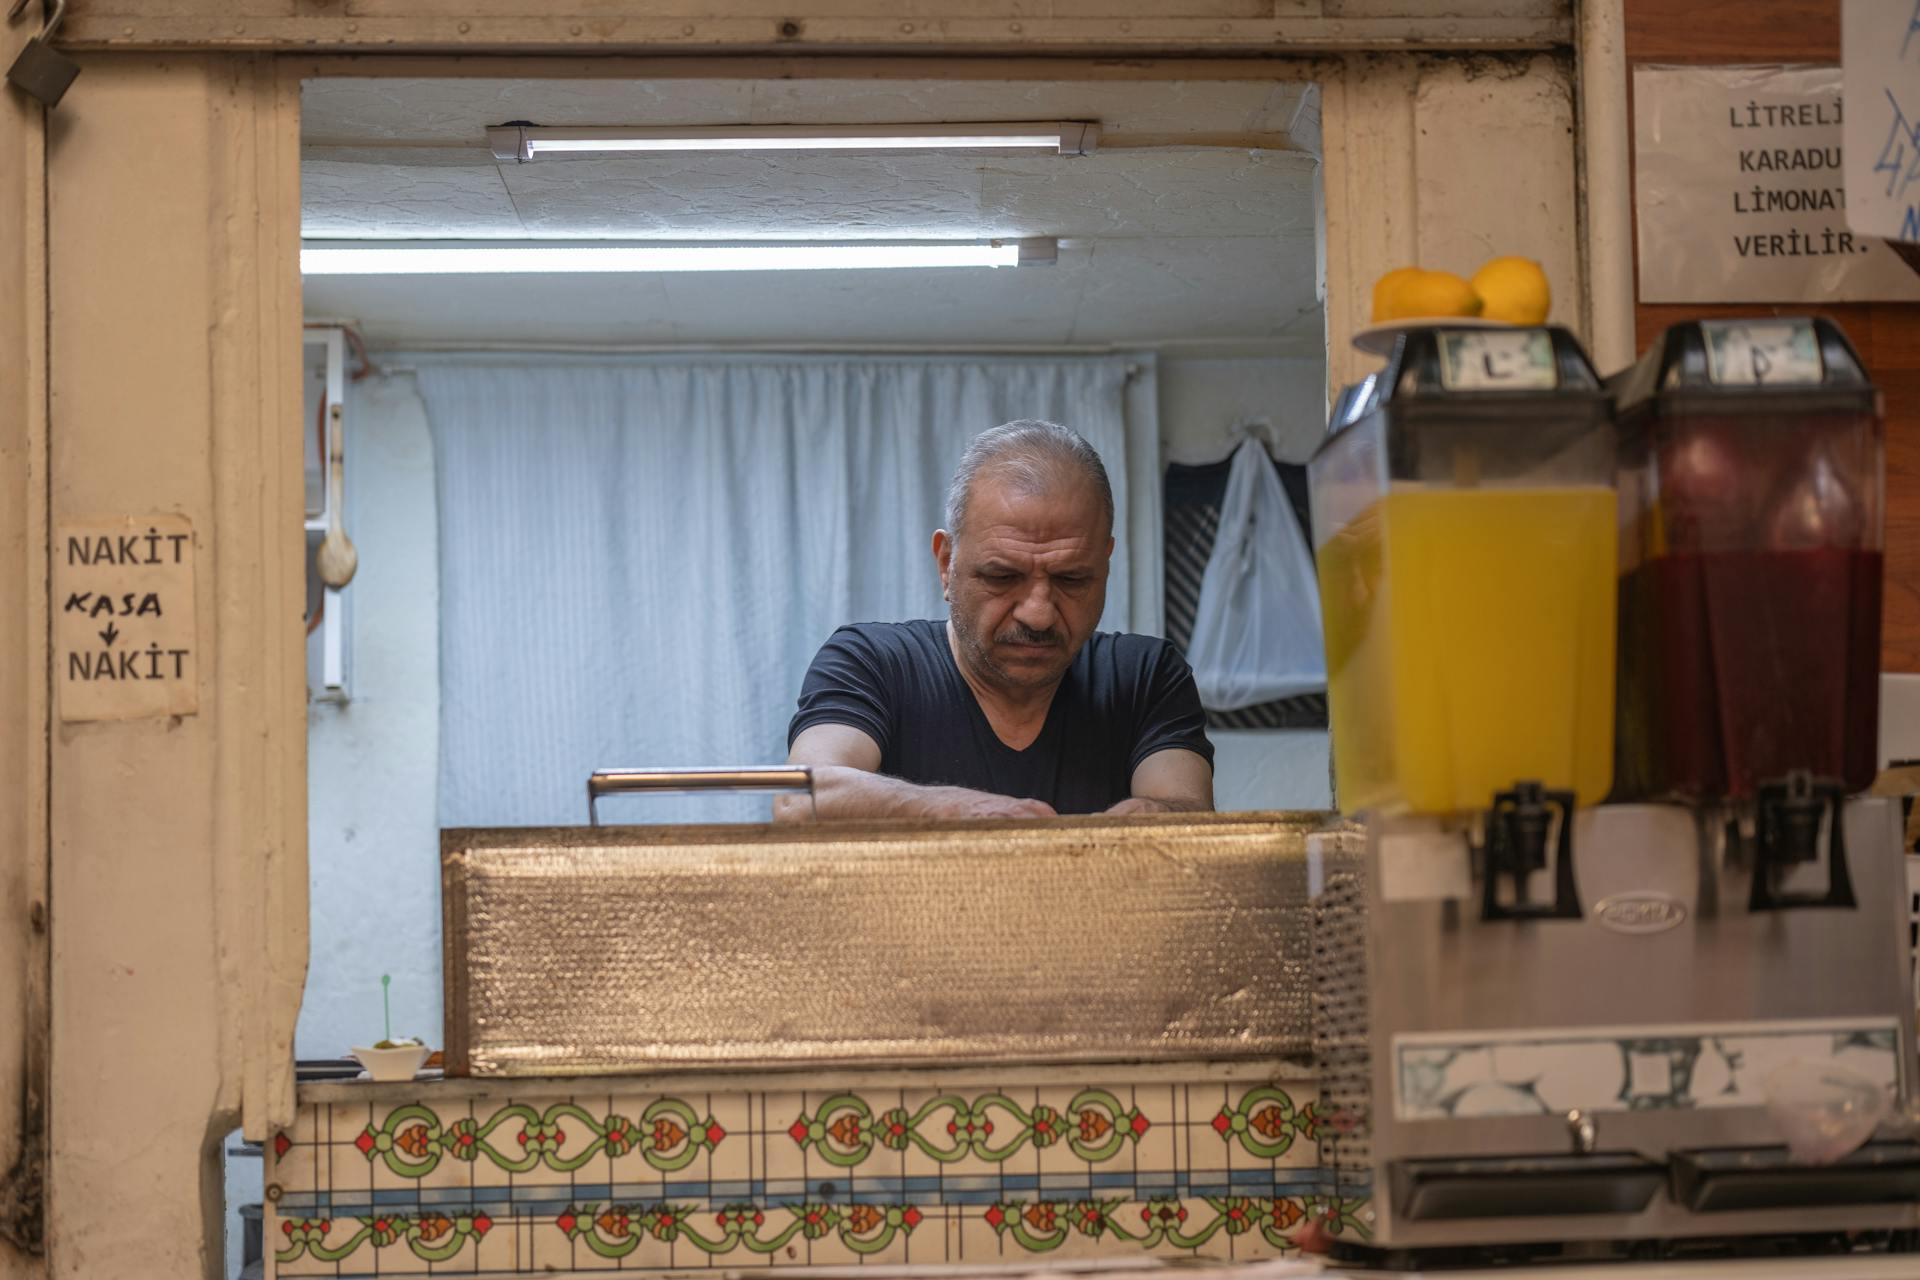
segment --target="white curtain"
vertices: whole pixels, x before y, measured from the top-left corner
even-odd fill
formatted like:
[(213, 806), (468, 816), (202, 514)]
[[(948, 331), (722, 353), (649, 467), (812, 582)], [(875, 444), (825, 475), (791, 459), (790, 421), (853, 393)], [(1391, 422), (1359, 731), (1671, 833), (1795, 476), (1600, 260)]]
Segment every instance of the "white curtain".
[[(1078, 429), (1103, 456), (1115, 488), (1117, 542), (1103, 629), (1158, 630), (1158, 446), (1151, 356), (1079, 358), (535, 357), (413, 356), (435, 441), (441, 559), (441, 746), (438, 807), (442, 826), (566, 825), (585, 822), (584, 780), (594, 768), (747, 765), (785, 760), (785, 733), (802, 676), (821, 642), (843, 622), (945, 617), (930, 546), (952, 472), (970, 436), (1013, 417), (1047, 417)], [(603, 821), (715, 821), (764, 818), (766, 799), (646, 798), (604, 800)]]

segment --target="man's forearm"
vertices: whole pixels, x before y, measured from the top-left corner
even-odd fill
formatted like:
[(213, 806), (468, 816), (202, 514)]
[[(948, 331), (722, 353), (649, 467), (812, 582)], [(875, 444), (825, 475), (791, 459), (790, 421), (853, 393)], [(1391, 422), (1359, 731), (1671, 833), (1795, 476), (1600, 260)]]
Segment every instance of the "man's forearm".
[(835, 820), (869, 818), (959, 818), (1048, 816), (1053, 811), (1039, 801), (1017, 800), (959, 787), (922, 785), (843, 765), (812, 766), (814, 788), (811, 804), (805, 795), (782, 796), (775, 802), (775, 821)]
[[(823, 819), (874, 818), (938, 818), (952, 816), (957, 809), (961, 788), (925, 786), (847, 766), (823, 766), (813, 769), (814, 787), (812, 813)], [(792, 797), (792, 805), (806, 813), (806, 796)]]

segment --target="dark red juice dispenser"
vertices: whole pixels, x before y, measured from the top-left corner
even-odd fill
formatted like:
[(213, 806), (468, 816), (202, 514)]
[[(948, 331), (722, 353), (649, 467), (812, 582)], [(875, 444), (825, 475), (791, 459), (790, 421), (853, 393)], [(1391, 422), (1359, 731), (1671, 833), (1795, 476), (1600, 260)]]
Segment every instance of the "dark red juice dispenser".
[[(1847, 338), (1831, 321), (1815, 318), (1688, 322), (1668, 328), (1639, 362), (1613, 379), (1621, 442), (1620, 632), (1614, 799), (1728, 804), (1766, 867), (1780, 869), (1812, 860), (1842, 797), (1867, 788), (1875, 772), (1882, 567), (1883, 445), (1878, 396)], [(1755, 874), (1756, 905), (1778, 891), (1776, 875)], [(1834, 858), (1832, 884), (1820, 903), (1844, 892), (1844, 860)], [(1768, 905), (1816, 905), (1803, 898)]]

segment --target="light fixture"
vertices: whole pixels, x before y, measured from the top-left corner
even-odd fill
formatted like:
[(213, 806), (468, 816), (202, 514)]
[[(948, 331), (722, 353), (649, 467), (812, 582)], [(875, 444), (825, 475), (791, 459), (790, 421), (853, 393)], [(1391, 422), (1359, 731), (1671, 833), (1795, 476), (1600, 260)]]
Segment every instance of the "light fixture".
[(789, 125), (692, 127), (550, 127), (519, 123), (487, 128), (488, 143), (497, 161), (527, 161), (557, 153), (732, 152), (787, 151), (1021, 151), (1082, 156), (1095, 150), (1100, 125), (1090, 122), (993, 122), (957, 124), (896, 124), (809, 126)]
[(843, 270), (894, 268), (1006, 267), (1052, 263), (1057, 255), (1057, 241), (1050, 237), (972, 242), (791, 242), (662, 244), (655, 242), (548, 241), (308, 241), (300, 250), (303, 275), (363, 275), (623, 273), (714, 271)]

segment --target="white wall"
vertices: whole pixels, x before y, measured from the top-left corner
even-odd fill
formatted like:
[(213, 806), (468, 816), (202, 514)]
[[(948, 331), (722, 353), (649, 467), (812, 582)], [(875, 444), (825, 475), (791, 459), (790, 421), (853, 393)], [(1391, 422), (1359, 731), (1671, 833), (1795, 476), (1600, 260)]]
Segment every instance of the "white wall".
[(1251, 420), (1269, 420), (1277, 431), (1278, 457), (1287, 462), (1305, 462), (1324, 434), (1326, 414), (1325, 365), (1321, 360), (1244, 357), (1199, 358), (1162, 355), (1159, 366), (1161, 428), (1168, 461), (1186, 464), (1210, 463), (1225, 458), (1236, 444), (1235, 428)]
[[(1283, 461), (1305, 462), (1325, 431), (1325, 365), (1319, 360), (1263, 358), (1185, 358), (1162, 356), (1159, 366), (1161, 428), (1167, 461), (1191, 465), (1215, 462), (1227, 456), (1239, 444), (1236, 429), (1248, 421), (1265, 420), (1275, 429), (1269, 439)], [(1328, 734), (1323, 730), (1211, 730), (1215, 751), (1215, 804), (1221, 810), (1274, 809), (1323, 809), (1331, 806)]]
[(410, 376), (365, 379), (348, 389), (347, 531), (359, 553), (359, 571), (346, 593), (351, 700), (344, 704), (312, 703), (309, 708), (309, 863), (312, 929), (309, 974), (295, 1045), (300, 1057), (336, 1057), (381, 1038), (381, 973), (392, 974), (393, 1032), (440, 1043), (441, 1020), (438, 826), (436, 808), (439, 703), (437, 534), (432, 449), (423, 405)]
[(1223, 811), (1250, 810), (1328, 810), (1332, 805), (1329, 734), (1324, 729), (1228, 730), (1214, 729), (1208, 732), (1216, 750), (1214, 783), (1216, 809)]

